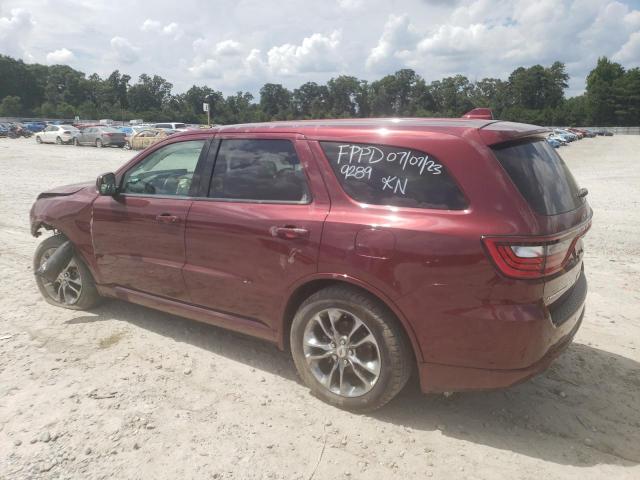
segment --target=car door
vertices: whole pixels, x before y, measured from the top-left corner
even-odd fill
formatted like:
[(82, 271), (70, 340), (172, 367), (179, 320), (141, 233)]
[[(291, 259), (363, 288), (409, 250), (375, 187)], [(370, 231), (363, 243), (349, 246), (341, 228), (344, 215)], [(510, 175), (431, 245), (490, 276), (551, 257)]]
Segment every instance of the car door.
[(79, 143), (85, 145), (91, 142), (89, 140), (91, 132), (94, 129), (91, 127), (87, 127), (89, 128), (84, 128), (79, 136)]
[(185, 261), (184, 231), (187, 214), (192, 203), (192, 189), (197, 189), (198, 182), (196, 173), (207, 146), (207, 135), (181, 140), (156, 148), (118, 175), (119, 186), (118, 193), (113, 196), (99, 196), (93, 204), (92, 229), (93, 246), (102, 283), (124, 287), (176, 300), (189, 301), (181, 271)]
[(209, 161), (215, 165), (210, 186), (205, 198), (196, 198), (187, 217), (186, 238), (187, 255), (184, 276), (193, 304), (253, 320), (272, 328), (289, 289), (297, 281), (316, 272), (323, 222), (329, 210), (328, 196), (304, 137), (293, 134), (271, 134), (249, 135), (219, 134), (209, 152)]
[(51, 143), (55, 142), (55, 132), (57, 132), (57, 127), (51, 125), (46, 127), (42, 136), (42, 141), (46, 143)]

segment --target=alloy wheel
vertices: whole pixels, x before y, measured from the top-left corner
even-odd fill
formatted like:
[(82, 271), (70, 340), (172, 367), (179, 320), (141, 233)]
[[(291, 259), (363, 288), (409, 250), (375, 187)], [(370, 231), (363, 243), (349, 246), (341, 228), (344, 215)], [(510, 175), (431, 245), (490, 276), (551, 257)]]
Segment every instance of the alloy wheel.
[(380, 376), (381, 364), (380, 348), (372, 332), (359, 318), (349, 311), (336, 308), (329, 308), (316, 313), (306, 325), (303, 337), (303, 351), (307, 365), (317, 381), (332, 393), (346, 397), (358, 397), (367, 393), (374, 387)]
[[(50, 282), (42, 278), (43, 285), (48, 295), (56, 302), (68, 305), (74, 305), (79, 299), (82, 293), (82, 279), (77, 264), (73, 258), (58, 276), (55, 281)], [(52, 248), (45, 251), (40, 261), (40, 266), (55, 252), (56, 248)]]

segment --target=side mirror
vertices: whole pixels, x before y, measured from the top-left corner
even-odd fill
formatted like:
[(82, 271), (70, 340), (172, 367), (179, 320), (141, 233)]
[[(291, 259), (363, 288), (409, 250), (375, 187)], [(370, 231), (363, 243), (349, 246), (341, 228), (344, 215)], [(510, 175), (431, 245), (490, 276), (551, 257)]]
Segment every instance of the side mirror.
[(100, 195), (108, 196), (112, 196), (116, 193), (117, 189), (116, 184), (116, 178), (115, 174), (110, 172), (99, 175), (96, 182), (96, 187)]

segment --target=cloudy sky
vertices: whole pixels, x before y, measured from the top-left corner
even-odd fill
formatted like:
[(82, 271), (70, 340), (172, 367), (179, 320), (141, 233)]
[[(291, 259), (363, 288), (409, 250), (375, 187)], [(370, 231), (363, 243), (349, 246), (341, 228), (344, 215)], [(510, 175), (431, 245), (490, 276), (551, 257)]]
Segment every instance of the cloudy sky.
[(505, 78), (516, 66), (548, 65), (557, 60), (564, 61), (571, 76), (570, 95), (582, 93), (585, 77), (599, 56), (606, 55), (628, 67), (640, 67), (640, 0), (213, 0), (129, 1), (109, 0), (0, 0), (0, 52), (30, 62), (67, 64), (88, 74), (96, 72), (104, 76), (117, 68), (135, 78), (141, 73), (158, 73), (175, 85), (174, 92), (184, 91), (192, 84), (205, 84), (229, 94), (241, 89), (256, 92), (264, 82), (277, 82), (293, 88), (307, 81), (323, 82), (336, 75), (349, 74), (372, 80), (404, 67), (413, 68), (429, 81), (462, 72), (473, 81), (488, 76)]

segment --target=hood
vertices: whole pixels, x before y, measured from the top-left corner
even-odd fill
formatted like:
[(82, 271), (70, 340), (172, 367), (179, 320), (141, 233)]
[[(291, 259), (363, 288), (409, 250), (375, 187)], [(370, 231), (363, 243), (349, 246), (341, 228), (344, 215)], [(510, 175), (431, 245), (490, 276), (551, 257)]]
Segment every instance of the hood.
[(78, 183), (57, 187), (50, 190), (43, 192), (38, 195), (38, 199), (43, 198), (59, 196), (66, 196), (71, 195), (85, 188), (95, 186), (95, 181), (90, 181), (86, 182)]

